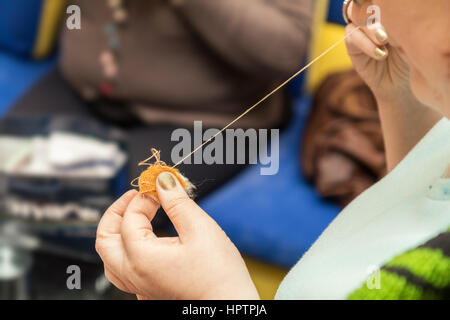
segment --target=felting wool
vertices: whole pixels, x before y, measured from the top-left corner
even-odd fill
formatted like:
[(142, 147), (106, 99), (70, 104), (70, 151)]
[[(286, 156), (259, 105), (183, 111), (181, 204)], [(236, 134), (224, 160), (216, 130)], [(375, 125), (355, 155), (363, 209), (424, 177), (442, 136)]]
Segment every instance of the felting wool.
[[(148, 168), (142, 172), (138, 179), (138, 183), (139, 191), (142, 194), (148, 195), (158, 202), (160, 201), (157, 194), (156, 185), (156, 180), (159, 174), (165, 171), (169, 172), (175, 176), (190, 197), (193, 197), (193, 191), (195, 187), (189, 180), (180, 173), (178, 169), (171, 167), (167, 166), (163, 161), (160, 161), (160, 152), (155, 149), (152, 149), (152, 156), (138, 164), (141, 165), (148, 165)], [(157, 159), (151, 164), (145, 162), (153, 158)]]

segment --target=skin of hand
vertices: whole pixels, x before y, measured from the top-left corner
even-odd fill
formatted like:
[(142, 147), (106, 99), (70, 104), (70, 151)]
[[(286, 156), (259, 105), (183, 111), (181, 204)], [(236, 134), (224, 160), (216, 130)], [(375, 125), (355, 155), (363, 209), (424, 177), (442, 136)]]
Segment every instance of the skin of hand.
[(158, 196), (162, 206), (178, 233), (178, 237), (157, 237), (152, 230), (151, 222), (159, 206), (155, 201), (133, 190), (126, 193), (120, 198), (105, 212), (98, 226), (96, 242), (96, 249), (104, 263), (106, 278), (122, 291), (135, 294), (141, 299), (260, 299), (241, 255), (222, 229), (194, 201), (190, 199), (175, 177), (167, 172), (159, 175), (157, 181)]
[[(442, 118), (443, 114), (448, 115), (450, 111), (447, 104), (449, 88), (449, 77), (445, 78), (445, 68), (449, 63), (445, 58), (446, 50), (450, 51), (450, 44), (446, 31), (442, 30), (436, 34), (437, 41), (428, 39), (435, 37), (434, 33), (427, 36), (426, 27), (430, 20), (438, 21), (441, 27), (448, 26), (447, 17), (444, 19), (438, 18), (446, 15), (432, 7), (429, 2), (412, 0), (406, 4), (404, 0), (383, 0), (373, 1), (353, 0), (348, 9), (348, 14), (352, 22), (347, 27), (347, 34), (351, 33), (347, 40), (348, 51), (356, 70), (372, 90), (377, 100), (379, 109), (385, 143), (388, 166), (389, 170), (393, 169), (431, 128)], [(373, 28), (369, 28), (366, 22), (372, 12), (368, 12), (368, 8), (373, 5), (379, 6), (381, 17), (381, 22)], [(443, 38), (447, 39), (447, 47), (440, 45), (441, 49), (439, 53), (433, 52), (432, 48), (438, 47), (436, 43), (442, 42)], [(445, 0), (436, 0), (444, 6), (449, 7), (449, 2)], [(423, 52), (418, 56), (428, 56), (430, 60), (417, 58), (417, 52)], [(411, 33), (424, 35), (422, 37), (411, 37)], [(436, 42), (434, 46), (427, 46), (426, 42)], [(428, 79), (434, 80), (429, 82), (424, 81), (426, 71)], [(439, 79), (448, 85), (436, 82), (435, 79)], [(415, 25), (425, 28), (415, 30)], [(411, 31), (412, 21), (416, 23)], [(421, 12), (420, 17), (416, 13)], [(360, 30), (355, 30), (359, 26)], [(438, 94), (440, 88), (442, 92)]]

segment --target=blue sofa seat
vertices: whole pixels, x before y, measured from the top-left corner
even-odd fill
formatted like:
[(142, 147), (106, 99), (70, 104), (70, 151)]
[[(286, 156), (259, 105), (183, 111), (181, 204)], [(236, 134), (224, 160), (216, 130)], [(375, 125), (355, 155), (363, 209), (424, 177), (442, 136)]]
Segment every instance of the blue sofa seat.
[(267, 176), (260, 175), (260, 165), (251, 166), (236, 178), (200, 203), (203, 209), (211, 215), (222, 227), (231, 239), (243, 253), (284, 267), (292, 267), (340, 211), (339, 207), (320, 198), (312, 186), (305, 179), (301, 172), (299, 161), (301, 135), (305, 126), (310, 104), (310, 99), (300, 98), (295, 101), (294, 116), (290, 126), (280, 135), (280, 167), (277, 175)]
[(4, 114), (25, 91), (34, 83), (49, 71), (55, 64), (55, 58), (37, 62), (32, 60), (19, 58), (16, 56), (0, 50), (0, 116)]

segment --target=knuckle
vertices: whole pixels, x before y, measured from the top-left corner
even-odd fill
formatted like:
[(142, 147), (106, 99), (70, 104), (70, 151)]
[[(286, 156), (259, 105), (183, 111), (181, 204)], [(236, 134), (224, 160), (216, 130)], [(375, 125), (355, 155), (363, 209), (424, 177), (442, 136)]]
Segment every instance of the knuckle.
[(121, 224), (120, 227), (120, 233), (123, 239), (128, 233), (127, 232), (127, 223), (125, 222)]
[(140, 201), (134, 205), (133, 209), (134, 213), (143, 215), (146, 216), (149, 210), (148, 203), (143, 201)]
[(101, 239), (97, 238), (95, 242), (95, 249), (98, 254), (101, 254), (104, 250), (104, 241)]
[(346, 45), (348, 46), (352, 44), (352, 42), (351, 35), (349, 35), (345, 40)]
[(144, 278), (146, 277), (148, 272), (147, 270), (148, 268), (143, 267), (143, 265), (139, 263), (131, 262), (130, 263), (129, 268), (131, 273), (139, 278)]
[(105, 242), (109, 240), (110, 236), (108, 233), (101, 229), (98, 229), (96, 233), (96, 238), (95, 245), (96, 249), (99, 248), (103, 248), (105, 243)]
[(193, 200), (185, 196), (177, 196), (169, 201), (167, 204), (166, 208), (167, 212), (173, 216), (175, 215), (175, 216), (179, 215), (182, 211), (192, 204)]
[(108, 236), (108, 235), (100, 226), (97, 230), (96, 235), (96, 239), (100, 239), (102, 240), (107, 238)]
[(350, 44), (354, 42), (354, 33), (353, 28), (350, 27), (352, 26), (347, 26), (346, 29), (346, 35), (345, 42), (348, 44)]

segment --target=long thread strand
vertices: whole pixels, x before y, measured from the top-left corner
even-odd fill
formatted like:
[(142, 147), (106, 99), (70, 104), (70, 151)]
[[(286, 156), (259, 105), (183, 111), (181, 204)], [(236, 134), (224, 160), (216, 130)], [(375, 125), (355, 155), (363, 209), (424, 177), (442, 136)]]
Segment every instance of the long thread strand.
[(354, 32), (360, 28), (358, 27), (349, 33), (343, 38), (335, 43), (323, 52), (294, 74), (291, 77), (274, 89), (269, 93), (252, 106), (250, 107), (223, 128), (203, 143), (197, 147), (190, 153), (175, 164), (171, 167), (174, 168), (181, 164), (204, 146), (210, 142), (216, 137), (246, 115), (286, 85), (306, 70), (325, 55), (328, 53), (344, 41)]

